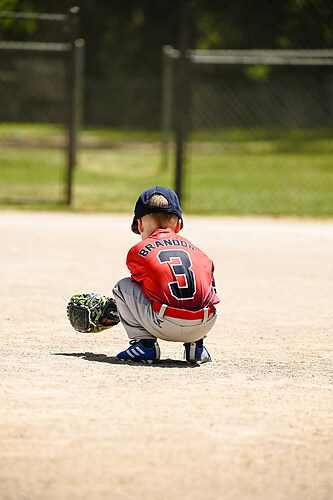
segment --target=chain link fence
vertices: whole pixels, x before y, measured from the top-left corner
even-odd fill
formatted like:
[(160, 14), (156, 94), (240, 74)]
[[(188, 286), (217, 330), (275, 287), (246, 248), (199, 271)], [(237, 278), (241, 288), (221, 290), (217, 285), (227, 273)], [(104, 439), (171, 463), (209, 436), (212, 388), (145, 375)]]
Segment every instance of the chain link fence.
[[(189, 58), (189, 87), (186, 160), (183, 165), (183, 197), (186, 210), (192, 212), (227, 214), (251, 214), (333, 216), (333, 51), (326, 50), (306, 51), (231, 51), (192, 51)], [(172, 126), (172, 116), (166, 116), (164, 108), (164, 137)], [(178, 51), (168, 49), (164, 52), (177, 63)], [(165, 102), (170, 101), (170, 83), (165, 85)], [(164, 164), (168, 153), (167, 140), (164, 144)], [(170, 81), (170, 74), (165, 77)]]
[[(70, 203), (71, 193), (71, 172), (75, 163), (76, 135), (76, 76), (78, 64), (75, 30), (73, 28), (75, 12), (62, 15), (14, 13), (0, 13), (0, 27), (9, 21), (30, 23), (32, 35), (24, 41), (0, 41), (0, 201), (18, 203)], [(42, 36), (49, 40), (56, 34), (54, 24), (60, 25), (58, 37), (61, 41), (41, 41), (37, 26), (44, 21), (49, 27), (49, 32), (42, 30)]]
[(136, 129), (157, 130), (160, 124), (160, 100), (161, 102), (160, 78), (155, 77), (143, 78), (133, 76), (132, 78), (106, 78), (99, 80), (90, 74), (85, 81), (85, 121), (89, 126), (106, 127), (125, 129)]
[[(268, 58), (266, 64), (261, 63), (243, 64), (235, 58), (235, 64), (206, 64), (200, 61), (191, 65), (192, 102), (190, 120), (192, 151), (189, 179), (189, 188), (199, 186), (196, 195), (205, 201), (206, 210), (210, 212), (216, 206), (224, 213), (245, 213), (324, 215), (332, 214), (332, 202), (333, 104), (333, 60), (299, 60), (299, 55), (294, 59), (280, 60), (276, 65)], [(210, 193), (202, 191), (206, 185)], [(207, 174), (202, 177), (202, 166)]]
[[(162, 149), (164, 166), (174, 164), (174, 156), (170, 156), (171, 130), (180, 129), (177, 119), (185, 124), (184, 111), (188, 112), (181, 142), (186, 144), (182, 203), (186, 212), (226, 214), (274, 214), (333, 216), (333, 172), (332, 168), (333, 134), (333, 52), (329, 50), (271, 50), (181, 51), (188, 63), (188, 86), (183, 94), (188, 101), (186, 110), (177, 92), (179, 85), (179, 52), (169, 47), (164, 52), (164, 82), (151, 74), (147, 79), (134, 74), (131, 78), (105, 71), (103, 78), (93, 73), (87, 75), (85, 90), (85, 126), (157, 130), (161, 116), (163, 127)], [(80, 95), (79, 75), (82, 70), (82, 57), (73, 14), (40, 14), (0, 13), (0, 41), (0, 64), (0, 201), (70, 203), (72, 170), (75, 164), (76, 136)], [(5, 34), (9, 23), (30, 23), (24, 30), (24, 41), (18, 42)], [(249, 46), (264, 46), (268, 28), (251, 32), (256, 37)], [(178, 175), (179, 154), (177, 138), (176, 184), (182, 182)], [(303, 30), (304, 42), (289, 46), (306, 46), (306, 34)], [(237, 39), (229, 41), (229, 46), (236, 46)], [(275, 14), (272, 10), (269, 16), (273, 24)], [(269, 10), (256, 9), (263, 15)], [(247, 29), (248, 22), (237, 29)], [(274, 2), (274, 9), (281, 7)]]

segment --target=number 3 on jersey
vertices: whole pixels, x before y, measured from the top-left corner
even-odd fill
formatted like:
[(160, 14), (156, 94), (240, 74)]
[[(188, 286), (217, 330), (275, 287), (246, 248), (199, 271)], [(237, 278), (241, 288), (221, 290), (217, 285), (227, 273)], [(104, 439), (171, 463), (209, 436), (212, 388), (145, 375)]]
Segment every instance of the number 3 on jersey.
[(187, 251), (179, 249), (172, 249), (168, 250), (162, 250), (158, 253), (157, 257), (161, 265), (168, 263), (172, 269), (173, 274), (176, 280), (168, 283), (173, 296), (180, 300), (183, 299), (192, 299), (196, 291), (195, 275), (192, 269), (192, 261)]

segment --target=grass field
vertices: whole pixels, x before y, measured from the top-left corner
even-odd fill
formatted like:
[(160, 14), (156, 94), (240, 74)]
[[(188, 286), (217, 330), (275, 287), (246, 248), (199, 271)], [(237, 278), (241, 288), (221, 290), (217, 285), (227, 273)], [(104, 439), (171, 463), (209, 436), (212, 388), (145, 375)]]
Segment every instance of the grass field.
[[(223, 130), (212, 133), (199, 133), (193, 136), (188, 151), (186, 168), (184, 175), (183, 209), (189, 213), (228, 215), (276, 215), (322, 217), (333, 217), (333, 172), (332, 161), (333, 147), (332, 130), (296, 131), (274, 130)], [(169, 167), (163, 167), (160, 146), (160, 134), (156, 132), (97, 129), (82, 131), (78, 166), (74, 173), (72, 210), (119, 212), (131, 210), (138, 193), (151, 185), (161, 184), (173, 187), (175, 182), (173, 145), (169, 154)], [(13, 125), (1, 125), (0, 130), (0, 139), (2, 146), (0, 154), (0, 198), (42, 198), (45, 202), (64, 200), (66, 172), (65, 168), (66, 156), (63, 147), (64, 137), (60, 127)], [(26, 207), (34, 206), (25, 202)]]

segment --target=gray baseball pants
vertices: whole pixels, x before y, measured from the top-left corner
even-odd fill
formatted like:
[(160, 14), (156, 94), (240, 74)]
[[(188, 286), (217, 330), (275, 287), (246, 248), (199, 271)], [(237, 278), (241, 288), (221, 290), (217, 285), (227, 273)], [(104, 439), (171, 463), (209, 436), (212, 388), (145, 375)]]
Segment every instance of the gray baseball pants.
[(143, 293), (140, 285), (129, 278), (123, 278), (113, 287), (113, 292), (121, 322), (125, 329), (129, 338), (137, 340), (158, 338), (165, 341), (182, 342), (193, 342), (202, 338), (209, 332), (216, 322), (217, 316), (216, 310), (207, 320), (188, 320), (171, 318), (156, 312), (152, 308), (152, 303)]

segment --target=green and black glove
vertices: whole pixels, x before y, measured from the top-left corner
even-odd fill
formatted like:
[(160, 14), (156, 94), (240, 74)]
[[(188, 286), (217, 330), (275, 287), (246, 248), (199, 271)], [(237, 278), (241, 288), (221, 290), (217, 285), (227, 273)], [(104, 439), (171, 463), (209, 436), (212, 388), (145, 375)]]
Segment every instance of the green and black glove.
[(119, 323), (119, 318), (116, 304), (114, 299), (102, 295), (90, 293), (92, 294), (76, 294), (72, 296), (67, 306), (67, 316), (73, 328), (77, 331), (83, 333), (98, 333)]

